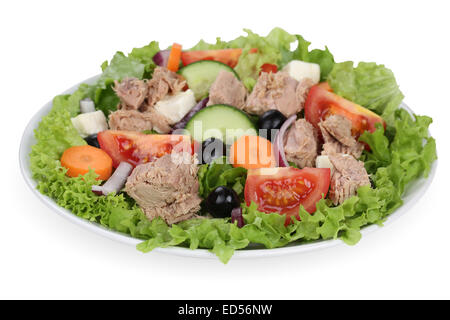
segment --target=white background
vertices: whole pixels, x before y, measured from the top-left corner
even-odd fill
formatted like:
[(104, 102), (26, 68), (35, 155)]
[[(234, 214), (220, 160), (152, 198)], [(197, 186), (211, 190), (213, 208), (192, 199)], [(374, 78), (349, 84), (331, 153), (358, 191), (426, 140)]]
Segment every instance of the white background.
[[(449, 174), (445, 168), (449, 161), (448, 143), (450, 47), (448, 33), (450, 29), (448, 1), (270, 1), (111, 1), (80, 1), (2, 1), (0, 5), (0, 85), (2, 114), (0, 124), (2, 134), (0, 232), (0, 298), (96, 298), (221, 299), (398, 298), (450, 298), (450, 227)], [(100, 64), (120, 49), (126, 53), (136, 46), (142, 46), (153, 40), (160, 40), (163, 48), (175, 41), (189, 47), (201, 38), (212, 41), (218, 36), (228, 40), (241, 34), (242, 28), (250, 28), (259, 34), (267, 34), (273, 26), (280, 26), (292, 33), (300, 33), (316, 47), (327, 45), (337, 60), (374, 61), (385, 64), (393, 70), (406, 97), (405, 101), (417, 113), (432, 116), (435, 121), (430, 130), (437, 140), (440, 163), (434, 183), (416, 206), (396, 222), (366, 237), (355, 247), (340, 246), (322, 251), (268, 259), (246, 260), (231, 260), (227, 266), (218, 261), (176, 257), (158, 253), (142, 254), (131, 247), (108, 240), (72, 224), (45, 207), (26, 186), (19, 172), (18, 149), (22, 131), (34, 113), (54, 96), (80, 81), (98, 73)]]

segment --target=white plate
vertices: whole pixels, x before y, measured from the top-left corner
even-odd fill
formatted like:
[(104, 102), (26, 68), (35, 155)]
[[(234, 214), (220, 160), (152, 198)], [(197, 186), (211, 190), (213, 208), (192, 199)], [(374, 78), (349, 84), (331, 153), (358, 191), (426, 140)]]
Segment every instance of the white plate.
[[(142, 241), (129, 236), (106, 228), (96, 223), (85, 220), (71, 213), (70, 211), (59, 206), (50, 198), (40, 193), (36, 188), (37, 183), (32, 179), (29, 163), (29, 154), (31, 150), (31, 146), (35, 143), (34, 132), (43, 116), (49, 112), (52, 106), (51, 100), (37, 112), (30, 121), (24, 131), (20, 147), (19, 159), (22, 173), (27, 184), (37, 197), (41, 200), (50, 208), (60, 215), (81, 226), (101, 235), (120, 242), (135, 246)], [(311, 243), (303, 244), (291, 244), (283, 248), (269, 249), (251, 249), (239, 250), (235, 252), (233, 259), (242, 258), (270, 257), (303, 252), (332, 247), (344, 243), (340, 240), (322, 240)], [(430, 175), (427, 179), (420, 179), (413, 182), (407, 189), (403, 197), (404, 205), (391, 214), (384, 224), (389, 224), (412, 208), (412, 207), (426, 191), (430, 185), (434, 177), (437, 165), (437, 160), (433, 165)], [(212, 258), (217, 259), (215, 255), (204, 249), (191, 250), (186, 248), (176, 247), (169, 248), (158, 248), (154, 251), (183, 256), (202, 258)], [(366, 235), (375, 230), (383, 228), (376, 225), (371, 225), (362, 229), (363, 240)], [(79, 84), (67, 90), (62, 94), (69, 94), (74, 92), (78, 88)], [(90, 84), (94, 83), (98, 76), (95, 76), (82, 82)], [(404, 104), (400, 105), (411, 113), (411, 110)]]

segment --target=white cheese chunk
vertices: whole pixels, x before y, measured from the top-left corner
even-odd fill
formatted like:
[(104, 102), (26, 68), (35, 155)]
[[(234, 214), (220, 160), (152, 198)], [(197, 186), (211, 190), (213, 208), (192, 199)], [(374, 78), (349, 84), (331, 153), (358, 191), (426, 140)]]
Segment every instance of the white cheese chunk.
[(283, 69), (283, 71), (287, 72), (290, 76), (300, 82), (302, 79), (309, 78), (316, 84), (320, 82), (320, 67), (318, 64), (306, 62), (298, 60), (293, 60), (286, 65)]
[(108, 125), (105, 116), (103, 112), (99, 110), (99, 111), (92, 112), (80, 114), (73, 118), (71, 118), (72, 123), (80, 135), (84, 138), (88, 136), (108, 129)]
[(328, 156), (324, 155), (321, 155), (316, 158), (316, 168), (330, 168), (331, 170), (331, 175), (333, 174), (334, 168), (334, 167), (330, 160)]
[(85, 113), (94, 112), (96, 111), (94, 102), (89, 98), (87, 98), (80, 101), (80, 109), (81, 113)]
[(174, 124), (178, 122), (196, 105), (196, 101), (195, 96), (193, 91), (189, 89), (189, 90), (177, 94), (173, 96), (171, 96), (156, 103), (155, 108), (158, 112), (165, 116), (169, 121), (170, 125)]

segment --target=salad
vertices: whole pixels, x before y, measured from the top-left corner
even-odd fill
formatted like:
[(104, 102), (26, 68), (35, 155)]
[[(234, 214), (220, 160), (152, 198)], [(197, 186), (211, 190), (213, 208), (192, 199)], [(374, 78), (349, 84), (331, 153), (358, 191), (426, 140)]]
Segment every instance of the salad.
[(73, 94), (55, 96), (51, 111), (43, 118), (35, 132), (36, 142), (30, 154), (30, 166), (39, 191), (78, 216), (142, 240), (137, 249), (145, 253), (159, 247), (177, 246), (208, 249), (226, 264), (236, 250), (252, 247), (278, 248), (289, 244), (339, 238), (351, 246), (361, 239), (360, 229), (371, 224), (380, 224), (403, 203), (402, 196), (409, 183), (429, 174), (433, 162), (437, 157), (435, 140), (427, 134), (432, 118), (410, 114), (399, 106), (404, 97), (391, 71), (383, 65), (370, 62), (336, 62), (329, 48), (310, 50), (310, 43), (277, 27), (264, 37), (245, 29), (246, 35), (227, 42), (218, 38), (213, 45), (202, 40), (192, 48), (186, 49), (176, 43), (163, 51), (155, 41), (143, 47), (133, 49), (128, 55), (118, 52), (101, 66), (102, 72), (94, 84), (82, 84)]

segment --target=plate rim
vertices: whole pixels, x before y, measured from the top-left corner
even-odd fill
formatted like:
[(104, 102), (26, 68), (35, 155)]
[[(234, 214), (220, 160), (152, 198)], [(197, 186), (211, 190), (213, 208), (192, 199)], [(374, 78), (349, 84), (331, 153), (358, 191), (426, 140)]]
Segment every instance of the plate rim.
[[(49, 112), (52, 106), (52, 99), (40, 108), (27, 123), (21, 138), (19, 152), (19, 162), (22, 175), (27, 185), (38, 198), (50, 209), (70, 221), (95, 233), (115, 241), (134, 246), (144, 241), (116, 231), (107, 228), (97, 223), (89, 221), (75, 215), (69, 210), (57, 205), (55, 201), (47, 196), (40, 193), (36, 188), (37, 184), (31, 175), (31, 171), (29, 165), (29, 155), (31, 148), (35, 141), (34, 132), (41, 120), (43, 116)], [(281, 248), (265, 249), (240, 249), (235, 251), (232, 259), (242, 259), (266, 257), (274, 257), (296, 253), (304, 253), (322, 249), (334, 247), (345, 243), (341, 239), (333, 239), (331, 240), (320, 240), (315, 242), (304, 244), (292, 244)], [(418, 179), (412, 183), (418, 187), (409, 186), (413, 193), (402, 196), (404, 202), (402, 206), (388, 216), (382, 226), (387, 226), (402, 216), (422, 198), (434, 179), (439, 161), (435, 159), (428, 177)], [(165, 248), (157, 248), (152, 251), (173, 255), (198, 258), (217, 259), (216, 255), (207, 249), (198, 249), (192, 250), (188, 248), (180, 247), (169, 247)], [(82, 83), (93, 84), (101, 75), (96, 75), (85, 80), (77, 84), (66, 90), (62, 94), (70, 94), (76, 91)], [(361, 229), (362, 236), (364, 237), (376, 230), (380, 230), (383, 227), (373, 224)], [(403, 101), (400, 106), (412, 114), (413, 112)]]

